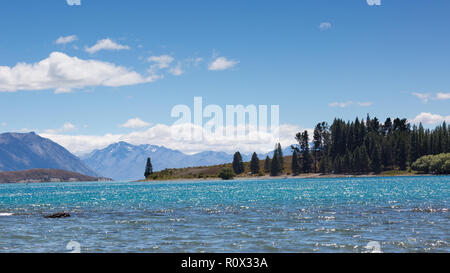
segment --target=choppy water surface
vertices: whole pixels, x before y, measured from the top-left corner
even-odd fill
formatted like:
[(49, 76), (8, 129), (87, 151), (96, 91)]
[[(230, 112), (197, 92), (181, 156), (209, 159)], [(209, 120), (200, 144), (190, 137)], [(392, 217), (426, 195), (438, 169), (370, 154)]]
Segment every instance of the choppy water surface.
[[(0, 252), (67, 252), (66, 246), (72, 240), (80, 243), (82, 252), (365, 252), (367, 244), (372, 241), (379, 242), (383, 252), (450, 252), (450, 215), (448, 210), (450, 198), (450, 176), (434, 177), (352, 178), (240, 181), (137, 183), (133, 182), (45, 184), (0, 184)], [(59, 211), (69, 211), (73, 217), (64, 219), (45, 219), (43, 215)]]

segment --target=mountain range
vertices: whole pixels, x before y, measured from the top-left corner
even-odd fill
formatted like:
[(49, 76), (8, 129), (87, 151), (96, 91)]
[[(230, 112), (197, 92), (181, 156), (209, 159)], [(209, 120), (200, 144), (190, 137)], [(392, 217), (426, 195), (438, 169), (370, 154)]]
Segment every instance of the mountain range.
[[(121, 181), (136, 180), (143, 178), (147, 157), (151, 158), (154, 172), (169, 168), (181, 168), (216, 165), (233, 162), (233, 154), (223, 152), (207, 151), (194, 154), (188, 154), (161, 146), (153, 145), (134, 145), (124, 142), (114, 143), (102, 149), (96, 150), (79, 158), (57, 143), (31, 132), (32, 133), (6, 133), (0, 134), (0, 172), (21, 171), (33, 169), (54, 169), (75, 172), (94, 177), (106, 177)], [(292, 155), (291, 147), (286, 147), (283, 151), (284, 155)], [(243, 161), (250, 161), (252, 154), (242, 154)], [(264, 159), (267, 155), (272, 157), (273, 152), (265, 154), (259, 154), (259, 159)]]
[[(189, 155), (177, 150), (173, 150), (162, 146), (150, 145), (134, 145), (124, 142), (118, 142), (110, 145), (104, 149), (96, 150), (89, 154), (82, 157), (84, 163), (98, 173), (105, 177), (110, 177), (116, 180), (131, 180), (142, 179), (144, 175), (144, 171), (147, 158), (151, 156), (153, 171), (159, 171), (168, 168), (180, 168), (217, 165), (232, 162), (234, 155), (223, 152), (207, 151)], [(288, 147), (283, 150), (283, 155), (292, 155), (291, 147)], [(250, 161), (252, 154), (242, 154), (243, 161)], [(260, 159), (264, 159), (267, 155), (272, 156), (273, 152), (258, 155)]]
[(33, 132), (31, 133), (8, 133), (0, 134), (0, 172), (15, 171), (20, 171), (34, 169), (56, 169), (70, 171), (80, 173), (89, 176), (100, 176), (84, 164), (79, 158), (72, 154), (63, 147), (52, 141), (41, 137)]

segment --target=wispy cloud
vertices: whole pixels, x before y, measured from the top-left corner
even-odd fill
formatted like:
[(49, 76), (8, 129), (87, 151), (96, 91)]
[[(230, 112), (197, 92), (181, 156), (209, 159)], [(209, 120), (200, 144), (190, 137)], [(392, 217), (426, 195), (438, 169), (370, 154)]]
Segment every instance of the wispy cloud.
[(450, 99), (450, 93), (437, 93), (436, 98), (438, 100), (445, 100)]
[(381, 4), (381, 0), (366, 0), (367, 4), (370, 6), (380, 6)]
[(60, 52), (52, 52), (49, 57), (37, 63), (32, 64), (20, 63), (13, 67), (4, 66), (0, 66), (0, 92), (14, 92), (22, 90), (38, 90), (55, 89), (56, 93), (70, 92), (74, 89), (78, 89), (87, 87), (102, 86), (115, 87), (133, 85), (151, 82), (157, 79), (152, 76), (145, 76), (121, 66), (96, 60), (84, 60), (76, 57), (72, 57)]
[(331, 29), (332, 25), (331, 23), (327, 22), (322, 22), (321, 24), (320, 22), (319, 28), (321, 31), (325, 31), (326, 30)]
[(225, 70), (232, 68), (239, 63), (239, 61), (233, 60), (228, 60), (227, 58), (223, 57), (217, 57), (214, 61), (209, 64), (208, 69), (212, 71), (216, 71)]
[(126, 45), (122, 45), (115, 42), (108, 38), (104, 39), (97, 41), (97, 43), (91, 47), (86, 47), (85, 49), (87, 53), (93, 54), (102, 50), (112, 50), (116, 51), (123, 50), (128, 50), (131, 48), (130, 47)]
[(416, 92), (412, 93), (412, 95), (418, 98), (424, 102), (425, 103), (427, 103), (430, 98), (431, 98), (432, 94), (430, 93), (419, 93)]
[(180, 76), (180, 75), (184, 74), (184, 70), (182, 68), (182, 63), (180, 62), (178, 62), (177, 65), (169, 70), (170, 73), (176, 76)]
[(450, 93), (444, 93), (440, 92), (436, 94), (428, 93), (419, 93), (415, 92), (411, 94), (420, 99), (423, 103), (427, 103), (430, 100), (445, 100), (450, 99)]
[(156, 65), (157, 68), (162, 69), (168, 68), (170, 64), (174, 61), (174, 58), (172, 56), (166, 55), (161, 55), (159, 56), (151, 56), (147, 58), (147, 61)]
[(71, 43), (77, 40), (79, 38), (75, 35), (72, 35), (68, 36), (63, 37), (65, 36), (63, 36), (59, 37), (55, 42), (55, 43), (60, 45), (62, 44), (66, 44)]
[(54, 134), (68, 132), (72, 131), (76, 129), (76, 126), (69, 122), (65, 122), (63, 126), (57, 129), (51, 129), (45, 130), (45, 133), (50, 134)]
[(66, 0), (67, 4), (70, 6), (75, 6), (73, 5), (80, 6), (81, 4), (81, 0)]
[(330, 107), (338, 107), (343, 108), (351, 106), (353, 106), (368, 107), (373, 105), (373, 103), (371, 102), (358, 102), (348, 101), (346, 102), (334, 102), (329, 104)]
[(149, 127), (151, 124), (144, 121), (138, 118), (132, 118), (134, 119), (130, 119), (123, 124), (120, 124), (119, 127), (124, 128), (133, 128), (133, 129)]
[(410, 123), (414, 123), (416, 124), (420, 123), (432, 125), (439, 123), (441, 123), (445, 121), (450, 123), (450, 116), (443, 116), (438, 114), (434, 114), (427, 112), (422, 112), (414, 118), (412, 119), (410, 119)]

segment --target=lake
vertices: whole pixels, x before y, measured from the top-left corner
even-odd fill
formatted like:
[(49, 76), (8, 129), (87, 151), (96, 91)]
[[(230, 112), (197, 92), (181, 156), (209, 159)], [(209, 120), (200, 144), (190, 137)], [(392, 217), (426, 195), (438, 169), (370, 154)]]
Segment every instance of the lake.
[[(107, 182), (24, 184), (0, 184), (0, 252), (69, 252), (70, 246), (79, 246), (81, 252), (363, 252), (370, 251), (367, 244), (379, 246), (383, 252), (450, 252), (450, 215), (448, 210), (450, 198), (450, 176), (292, 179), (243, 181), (167, 182), (141, 183), (135, 182)], [(63, 219), (47, 219), (42, 216), (60, 211), (68, 211), (72, 217)]]

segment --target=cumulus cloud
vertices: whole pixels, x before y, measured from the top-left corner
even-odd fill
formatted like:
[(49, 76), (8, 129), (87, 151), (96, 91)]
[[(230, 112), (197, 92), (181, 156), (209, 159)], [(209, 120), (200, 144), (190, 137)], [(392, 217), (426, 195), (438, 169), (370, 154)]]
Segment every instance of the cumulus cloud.
[(65, 122), (63, 126), (57, 129), (49, 129), (45, 131), (45, 133), (52, 134), (68, 132), (72, 131), (76, 129), (76, 126), (69, 122)]
[(112, 50), (116, 51), (123, 50), (128, 50), (131, 48), (130, 47), (126, 45), (122, 45), (115, 42), (108, 38), (104, 39), (97, 41), (97, 43), (91, 47), (86, 47), (85, 49), (87, 53), (93, 54), (102, 50)]
[(75, 35), (72, 35), (68, 36), (64, 36), (66, 37), (62, 36), (60, 37), (54, 42), (57, 44), (66, 44), (71, 43), (77, 40), (79, 38)]
[(73, 5), (80, 6), (81, 4), (81, 0), (66, 0), (67, 4), (70, 6), (75, 6)]
[(212, 71), (216, 71), (225, 70), (232, 68), (237, 64), (239, 63), (239, 61), (231, 60), (226, 59), (228, 58), (223, 57), (219, 57), (209, 64), (208, 69)]
[(151, 124), (144, 121), (138, 118), (133, 118), (135, 119), (130, 119), (126, 122), (124, 124), (120, 124), (119, 127), (124, 128), (135, 128), (133, 129), (140, 128), (149, 127)]
[(329, 104), (330, 107), (338, 107), (343, 108), (351, 106), (369, 107), (370, 106), (374, 104), (371, 102), (358, 102), (348, 101), (346, 102), (334, 102)]
[[(186, 153), (194, 153), (204, 151), (222, 151), (231, 153), (237, 150), (246, 153), (257, 152), (264, 153), (272, 150), (276, 142), (280, 142), (285, 147), (295, 143), (295, 134), (306, 129), (294, 125), (286, 124), (280, 125), (278, 136), (270, 131), (266, 133), (261, 133), (256, 137), (242, 137), (238, 138), (234, 136), (229, 137), (225, 136), (218, 137), (209, 135), (203, 128), (190, 124), (166, 125), (162, 124), (158, 124), (143, 131), (135, 131), (128, 134), (83, 135), (51, 134), (45, 133), (40, 135), (58, 143), (77, 155), (82, 155), (90, 152), (96, 149), (101, 149), (113, 143), (121, 141), (125, 141), (135, 145), (146, 144), (151, 144), (164, 146), (168, 148), (179, 150)], [(205, 133), (204, 139), (200, 141), (195, 139), (177, 138), (173, 138), (173, 132), (184, 131), (186, 128)], [(308, 131), (313, 132), (309, 128)]]
[(443, 121), (450, 122), (450, 116), (443, 116), (438, 114), (434, 114), (427, 112), (422, 112), (414, 118), (410, 120), (410, 123), (414, 123), (416, 124), (420, 123), (433, 125), (435, 124), (445, 122)]
[(13, 67), (4, 66), (0, 66), (0, 92), (13, 92), (23, 90), (38, 90), (55, 89), (56, 93), (70, 92), (74, 89), (78, 89), (87, 87), (102, 86), (115, 87), (140, 84), (154, 81), (156, 78), (151, 76), (145, 77), (138, 73), (121, 66), (117, 66), (111, 63), (94, 60), (84, 60), (76, 57), (72, 57), (60, 52), (52, 52), (49, 57), (37, 63), (32, 64), (20, 63)]
[(332, 26), (332, 24), (328, 22), (323, 22), (319, 25), (319, 29), (322, 31), (324, 31), (330, 29)]

